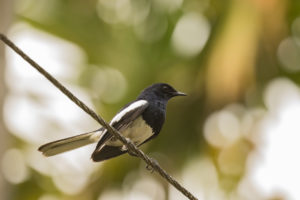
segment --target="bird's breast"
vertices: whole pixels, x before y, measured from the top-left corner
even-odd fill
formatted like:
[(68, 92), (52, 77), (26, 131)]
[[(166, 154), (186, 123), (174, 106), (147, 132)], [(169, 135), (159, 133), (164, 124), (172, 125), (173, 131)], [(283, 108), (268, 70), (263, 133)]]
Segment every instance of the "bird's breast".
[(164, 105), (163, 108), (161, 108), (156, 105), (150, 105), (145, 111), (143, 114), (143, 118), (147, 123), (149, 125), (152, 127), (154, 133), (157, 134), (159, 133), (164, 123), (165, 119), (166, 110)]

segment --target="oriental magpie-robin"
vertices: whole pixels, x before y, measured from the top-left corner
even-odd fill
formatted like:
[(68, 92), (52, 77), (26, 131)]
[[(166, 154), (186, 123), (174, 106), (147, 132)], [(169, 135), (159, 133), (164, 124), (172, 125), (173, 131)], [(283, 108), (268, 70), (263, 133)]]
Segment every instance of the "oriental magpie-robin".
[[(166, 114), (166, 108), (168, 100), (176, 96), (186, 96), (186, 94), (177, 91), (171, 86), (165, 83), (157, 83), (148, 87), (141, 92), (137, 99), (123, 107), (113, 118), (110, 123), (110, 125), (119, 131), (123, 135), (131, 140), (135, 145), (139, 146), (152, 139), (158, 135), (164, 123)], [(117, 139), (104, 128), (97, 129), (98, 130), (67, 138), (48, 143), (41, 146), (38, 150), (42, 152), (46, 156), (51, 156), (71, 150), (93, 143), (99, 142), (98, 143), (91, 157), (96, 162), (106, 160), (118, 156), (127, 152), (125, 145)]]

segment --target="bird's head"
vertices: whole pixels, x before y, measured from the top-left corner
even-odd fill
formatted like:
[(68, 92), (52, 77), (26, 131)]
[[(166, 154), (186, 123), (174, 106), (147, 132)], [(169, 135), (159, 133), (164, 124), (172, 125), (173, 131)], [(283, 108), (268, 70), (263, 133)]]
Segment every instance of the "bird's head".
[(168, 84), (164, 83), (157, 83), (150, 86), (143, 90), (139, 97), (144, 98), (157, 98), (165, 100), (168, 100), (176, 96), (186, 96), (186, 94), (178, 91)]

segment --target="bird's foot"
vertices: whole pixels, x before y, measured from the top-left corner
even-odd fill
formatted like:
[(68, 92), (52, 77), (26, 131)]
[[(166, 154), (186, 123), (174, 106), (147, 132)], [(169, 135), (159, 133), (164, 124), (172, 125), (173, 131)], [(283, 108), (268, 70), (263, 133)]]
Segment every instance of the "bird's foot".
[[(146, 169), (150, 171), (152, 174), (155, 170), (154, 167), (152, 165), (148, 164), (147, 163)], [(158, 166), (158, 163), (155, 159), (151, 158), (150, 159), (153, 164), (154, 162), (154, 166)]]

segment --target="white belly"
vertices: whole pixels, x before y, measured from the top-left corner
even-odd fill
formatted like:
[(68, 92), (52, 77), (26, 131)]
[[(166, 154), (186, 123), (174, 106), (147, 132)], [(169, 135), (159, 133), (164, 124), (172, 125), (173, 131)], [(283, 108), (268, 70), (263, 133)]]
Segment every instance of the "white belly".
[[(154, 134), (152, 130), (153, 129), (149, 127), (142, 118), (140, 115), (128, 128), (124, 129), (126, 130), (121, 131), (121, 134), (127, 138), (129, 138), (135, 145), (139, 145)], [(118, 140), (112, 139), (107, 142), (106, 145), (115, 146), (123, 146), (123, 143)]]

